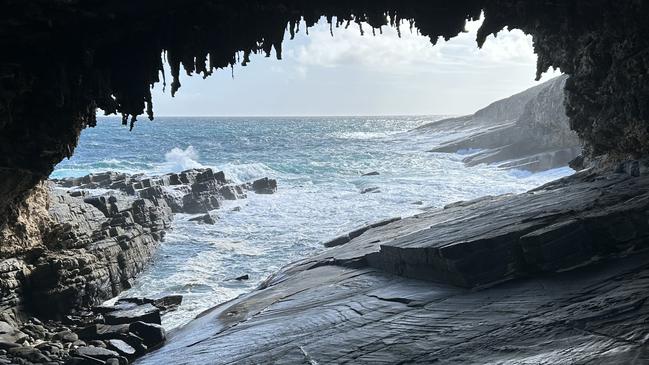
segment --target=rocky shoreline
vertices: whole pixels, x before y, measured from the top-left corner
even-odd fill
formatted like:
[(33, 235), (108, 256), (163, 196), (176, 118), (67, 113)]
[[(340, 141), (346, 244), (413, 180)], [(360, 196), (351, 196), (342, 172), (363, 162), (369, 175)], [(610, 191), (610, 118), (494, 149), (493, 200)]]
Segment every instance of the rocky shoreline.
[(422, 133), (457, 131), (462, 133), (462, 137), (451, 140), (431, 150), (431, 152), (454, 153), (459, 151), (466, 155), (462, 161), (468, 166), (474, 166), (480, 164), (494, 164), (500, 168), (509, 169), (515, 168), (536, 172), (566, 166), (581, 153), (581, 142), (575, 132), (571, 130), (564, 104), (564, 88), (568, 76), (561, 76), (507, 98), (495, 102), (471, 115), (437, 121), (419, 127), (415, 131)]
[(334, 247), (320, 254), (289, 265), (265, 281), (257, 290), (206, 311), (188, 325), (173, 332), (165, 346), (139, 359), (138, 364), (157, 364), (165, 361), (176, 364), (321, 363), (460, 363), (464, 364), (613, 363), (641, 363), (647, 359), (643, 341), (649, 334), (644, 322), (649, 319), (646, 297), (648, 217), (649, 205), (649, 164), (635, 161), (621, 164), (614, 172), (586, 170), (522, 194), (485, 197), (355, 231), (327, 245)]
[[(243, 184), (236, 184), (226, 178), (224, 173), (205, 168), (158, 176), (134, 175), (112, 172), (93, 174), (78, 178), (54, 180), (39, 185), (22, 216), (22, 228), (2, 229), (0, 233), (5, 242), (2, 248), (11, 247), (15, 250), (0, 252), (0, 288), (2, 295), (0, 306), (0, 363), (28, 364), (33, 363), (110, 364), (114, 358), (122, 365), (154, 347), (151, 342), (132, 340), (144, 331), (160, 328), (160, 308), (151, 300), (139, 303), (127, 302), (119, 303), (113, 308), (97, 308), (99, 304), (130, 287), (133, 280), (148, 264), (167, 230), (171, 228), (174, 213), (197, 214), (199, 219), (219, 208), (223, 200), (245, 199), (247, 193), (272, 194), (277, 190), (276, 180), (265, 178)], [(120, 325), (121, 329), (105, 328), (99, 334), (91, 328)], [(131, 313), (127, 321), (114, 319), (124, 311)], [(112, 337), (106, 334), (107, 330), (118, 335)], [(129, 326), (141, 327), (139, 332)]]

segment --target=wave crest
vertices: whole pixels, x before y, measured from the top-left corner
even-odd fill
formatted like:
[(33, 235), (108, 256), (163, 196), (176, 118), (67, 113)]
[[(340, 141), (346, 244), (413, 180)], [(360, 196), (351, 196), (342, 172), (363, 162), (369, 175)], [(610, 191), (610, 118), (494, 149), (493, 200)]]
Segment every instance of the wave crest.
[(237, 164), (229, 163), (222, 166), (222, 169), (227, 177), (235, 181), (240, 183), (264, 177), (273, 177), (278, 173), (263, 163), (257, 163)]
[(178, 172), (190, 169), (196, 168), (200, 168), (205, 167), (197, 161), (199, 157), (198, 152), (193, 146), (189, 146), (184, 150), (181, 148), (176, 147), (171, 150), (165, 154), (165, 158), (166, 162), (164, 167), (166, 171), (173, 172)]

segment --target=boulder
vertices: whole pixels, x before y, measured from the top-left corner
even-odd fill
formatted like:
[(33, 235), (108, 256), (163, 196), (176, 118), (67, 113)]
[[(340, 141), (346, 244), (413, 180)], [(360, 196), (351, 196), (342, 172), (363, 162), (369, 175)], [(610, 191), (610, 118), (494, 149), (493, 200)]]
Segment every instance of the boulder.
[(208, 192), (193, 192), (182, 197), (183, 207), (183, 212), (191, 214), (204, 213), (211, 210), (218, 209), (220, 206), (220, 204), (217, 197)]
[(143, 321), (143, 322), (159, 324), (161, 323), (160, 310), (151, 304), (147, 304), (139, 305), (132, 308), (111, 312), (104, 314), (105, 323), (112, 325), (131, 323), (138, 321)]
[(90, 358), (105, 361), (111, 358), (118, 358), (121, 356), (117, 352), (106, 348), (87, 346), (78, 348), (73, 352), (78, 356), (84, 358)]
[(168, 295), (170, 296), (165, 296), (158, 299), (153, 300), (152, 304), (159, 309), (164, 312), (172, 311), (178, 308), (182, 303), (183, 299), (183, 295)]
[(97, 323), (84, 328), (78, 332), (79, 337), (83, 339), (89, 340), (121, 338), (128, 334), (129, 328), (129, 324), (121, 324), (113, 325)]
[(137, 352), (136, 349), (124, 341), (119, 339), (111, 339), (107, 341), (107, 347), (111, 350), (118, 352), (119, 354), (128, 358), (131, 358), (135, 356)]
[(66, 331), (62, 331), (57, 333), (52, 336), (52, 340), (56, 341), (67, 342), (74, 342), (78, 340), (79, 338), (77, 334), (71, 331), (67, 330)]
[(255, 180), (252, 184), (252, 189), (255, 193), (260, 194), (274, 194), (277, 190), (277, 181), (274, 179), (270, 179), (266, 177), (261, 179)]
[(166, 332), (162, 326), (158, 324), (142, 322), (143, 321), (139, 321), (130, 324), (129, 330), (136, 335), (141, 338), (146, 346), (150, 349), (156, 347), (160, 345), (165, 341), (166, 337)]
[(0, 341), (0, 350), (8, 350), (14, 348), (20, 347), (22, 346), (14, 342)]
[(22, 346), (20, 347), (14, 347), (9, 349), (8, 353), (13, 356), (22, 358), (31, 362), (35, 362), (40, 363), (52, 361), (49, 357), (43, 354), (37, 349), (33, 347), (27, 346)]

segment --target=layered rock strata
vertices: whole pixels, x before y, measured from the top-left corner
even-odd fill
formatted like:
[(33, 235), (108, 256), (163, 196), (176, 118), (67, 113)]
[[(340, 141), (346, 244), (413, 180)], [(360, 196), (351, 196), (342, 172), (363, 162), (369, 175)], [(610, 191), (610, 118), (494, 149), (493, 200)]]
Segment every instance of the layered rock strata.
[(432, 152), (454, 152), (477, 150), (462, 160), (468, 165), (472, 166), (483, 163), (494, 164), (503, 168), (518, 168), (536, 172), (567, 165), (581, 153), (581, 142), (575, 132), (571, 130), (564, 106), (564, 87), (567, 77), (561, 76), (515, 95), (496, 102), (470, 116), (442, 120), (422, 126), (416, 130), (426, 133), (441, 131), (452, 131), (461, 133), (462, 137), (445, 143), (441, 146), (434, 148)]
[(142, 364), (155, 364), (163, 359), (183, 365), (199, 361), (211, 363), (455, 363), (477, 364), (492, 363), (519, 364), (558, 363), (622, 363), (645, 358), (644, 339), (649, 333), (644, 323), (649, 318), (645, 292), (649, 270), (646, 265), (649, 234), (649, 177), (647, 164), (638, 161), (620, 166), (617, 172), (603, 175), (586, 171), (519, 195), (506, 195), (461, 202), (365, 230), (350, 240), (320, 254), (289, 265), (263, 283), (257, 290), (211, 309), (174, 334), (166, 346), (142, 359)]
[[(173, 213), (206, 213), (219, 207), (222, 201), (245, 198), (249, 190), (263, 194), (273, 193), (278, 188), (275, 180), (266, 178), (243, 184), (236, 184), (226, 178), (224, 174), (208, 168), (189, 170), (176, 174), (168, 174), (160, 176), (133, 175), (111, 172), (87, 175), (83, 177), (54, 180), (39, 185), (25, 202), (18, 215), (19, 225), (3, 225), (0, 230), (3, 241), (0, 259), (0, 341), (15, 347), (33, 347), (35, 338), (22, 332), (23, 322), (32, 315), (42, 318), (65, 320), (68, 313), (81, 312), (129, 288), (136, 275), (142, 271), (153, 256), (167, 229), (171, 228)], [(109, 324), (112, 317), (108, 315), (105, 319)], [(44, 362), (33, 358), (30, 362)]]

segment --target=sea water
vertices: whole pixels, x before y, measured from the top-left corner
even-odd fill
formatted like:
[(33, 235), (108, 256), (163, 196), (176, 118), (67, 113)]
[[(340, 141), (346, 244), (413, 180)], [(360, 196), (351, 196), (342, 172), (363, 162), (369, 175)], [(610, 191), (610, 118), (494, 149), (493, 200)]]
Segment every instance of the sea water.
[[(152, 122), (140, 121), (131, 133), (115, 117), (100, 118), (97, 127), (84, 130), (73, 158), (59, 163), (51, 177), (66, 177), (111, 170), (133, 173), (161, 174), (199, 167), (210, 167), (225, 171), (227, 177), (237, 182), (243, 182), (267, 176), (278, 180), (278, 192), (271, 195), (248, 194), (247, 200), (226, 201), (216, 213), (220, 218), (214, 226), (189, 222), (190, 215), (176, 214), (173, 226), (151, 264), (121, 296), (141, 296), (152, 297), (180, 293), (184, 298), (182, 306), (163, 318), (163, 325), (169, 329), (185, 324), (202, 311), (254, 289), (266, 277), (288, 263), (324, 250), (322, 242), (360, 226), (386, 218), (410, 215), (456, 201), (497, 194), (522, 192), (571, 173), (567, 167), (534, 174), (518, 170), (502, 170), (492, 166), (465, 167), (461, 160), (473, 151), (460, 151), (456, 154), (432, 153), (426, 151), (458, 136), (458, 132), (424, 132), (411, 130), (442, 116), (407, 117), (215, 118), (163, 117)], [(362, 189), (378, 187), (378, 192), (361, 194)], [(245, 273), (251, 278), (246, 281), (232, 280)], [(376, 171), (379, 175), (365, 176), (361, 174)]]

